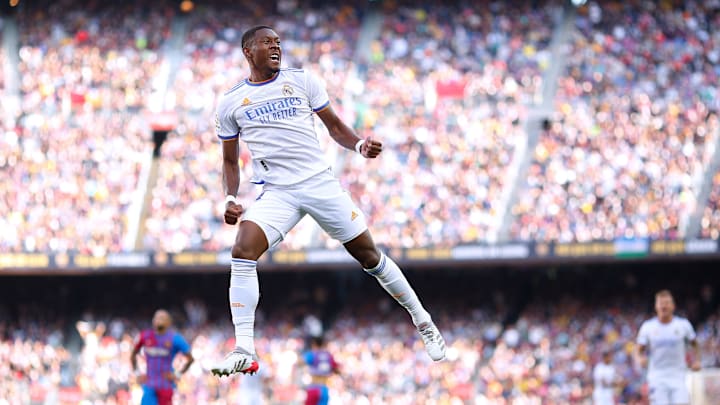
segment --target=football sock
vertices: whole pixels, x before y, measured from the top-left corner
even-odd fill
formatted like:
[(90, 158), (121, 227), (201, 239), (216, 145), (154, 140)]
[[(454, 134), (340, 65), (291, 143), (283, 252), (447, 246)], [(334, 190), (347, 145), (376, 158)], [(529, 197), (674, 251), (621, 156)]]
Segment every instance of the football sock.
[(383, 288), (402, 306), (409, 312), (413, 322), (416, 326), (422, 323), (431, 321), (430, 315), (423, 307), (419, 299), (402, 272), (395, 262), (383, 253), (381, 253), (380, 261), (377, 266), (371, 269), (363, 269), (369, 274), (375, 277)]
[(257, 261), (233, 258), (231, 262), (231, 272), (229, 292), (229, 298), (231, 314), (235, 332), (236, 346), (251, 354), (255, 355), (254, 338), (254, 328), (255, 312), (259, 299), (259, 288), (256, 267)]

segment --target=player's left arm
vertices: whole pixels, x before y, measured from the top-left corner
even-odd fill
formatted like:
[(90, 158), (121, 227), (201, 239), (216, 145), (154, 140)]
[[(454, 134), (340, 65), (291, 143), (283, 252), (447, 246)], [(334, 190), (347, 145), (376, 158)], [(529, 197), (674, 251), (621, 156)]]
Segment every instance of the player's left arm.
[(692, 351), (692, 361), (689, 367), (694, 371), (699, 371), (701, 368), (701, 357), (700, 348), (698, 343), (696, 334), (690, 322), (686, 320), (686, 337), (689, 345)]
[(183, 365), (178, 371), (176, 376), (178, 378), (188, 370), (194, 361), (194, 357), (192, 355), (190, 346), (184, 338), (179, 334), (175, 334), (174, 342), (177, 352), (184, 356), (185, 360)]
[(701, 368), (701, 354), (699, 345), (696, 339), (689, 341), (689, 344), (692, 350), (692, 360), (690, 368), (694, 371), (699, 371)]
[(365, 140), (360, 137), (348, 126), (339, 118), (330, 104), (329, 97), (324, 84), (313, 74), (308, 72), (305, 76), (305, 88), (311, 110), (319, 116), (329, 133), (335, 142), (347, 149), (357, 151), (367, 158), (375, 158), (382, 152), (382, 143), (369, 137)]
[[(348, 126), (339, 118), (331, 106), (327, 105), (326, 107), (316, 113), (327, 128), (330, 135), (337, 143), (349, 150), (356, 150), (356, 145), (363, 140)], [(382, 151), (382, 143), (369, 137), (360, 144), (360, 148), (359, 152), (366, 158), (376, 158)]]

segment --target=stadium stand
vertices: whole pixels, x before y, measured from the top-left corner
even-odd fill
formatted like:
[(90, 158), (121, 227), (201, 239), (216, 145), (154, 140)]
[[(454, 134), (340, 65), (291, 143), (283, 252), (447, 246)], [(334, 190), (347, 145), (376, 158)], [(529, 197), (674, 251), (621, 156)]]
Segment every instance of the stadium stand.
[(720, 239), (720, 173), (715, 173), (712, 178), (712, 190), (707, 205), (704, 210), (701, 225), (701, 231), (700, 236), (704, 238)]
[(512, 238), (530, 240), (587, 241), (620, 238), (678, 238), (684, 236), (687, 217), (698, 203), (696, 197), (714, 146), (717, 142), (720, 95), (717, 90), (718, 71), (710, 58), (704, 57), (707, 49), (717, 49), (718, 39), (710, 33), (718, 18), (713, 3), (690, 2), (681, 7), (656, 7), (649, 3), (631, 2), (591, 6), (587, 14), (578, 17), (569, 52), (567, 73), (561, 80), (556, 101), (557, 119), (546, 128), (536, 149), (525, 187), (513, 209), (517, 219), (512, 226)]
[[(18, 161), (1, 179), (6, 185), (24, 178), (31, 185), (3, 197), (3, 210), (14, 231), (0, 236), (1, 251), (78, 251), (95, 254), (141, 249), (169, 251), (224, 249), (233, 238), (233, 229), (220, 223), (219, 147), (212, 133), (212, 116), (218, 95), (244, 77), (247, 69), (238, 42), (243, 28), (260, 20), (275, 25), (285, 40), (285, 65), (310, 68), (324, 79), (338, 111), (363, 135), (378, 135), (389, 147), (382, 159), (370, 162), (338, 149), (326, 135), (320, 137), (344, 185), (367, 212), (378, 242), (387, 247), (449, 246), (497, 241), (503, 219), (510, 221), (510, 239), (584, 241), (622, 237), (685, 237), (690, 212), (706, 204), (696, 198), (720, 130), (717, 117), (717, 34), (708, 30), (718, 19), (714, 2), (652, 9), (633, 1), (626, 6), (610, 2), (601, 9), (593, 3), (578, 14), (570, 40), (567, 68), (558, 85), (554, 113), (531, 156), (532, 161), (516, 201), (508, 201), (510, 178), (521, 156), (529, 108), (537, 103), (550, 60), (548, 49), (557, 2), (471, 4), (462, 3), (386, 6), (377, 12), (381, 23), (367, 48), (355, 49), (370, 13), (358, 6), (269, 9), (263, 2), (251, 3), (250, 12), (224, 8), (222, 2), (200, 4), (188, 14), (180, 14), (164, 1), (146, 10), (133, 3), (79, 7), (71, 0), (22, 8), (18, 14), (22, 112), (5, 142), (1, 159)], [(148, 191), (142, 188), (150, 142), (147, 109), (162, 79), (172, 78), (166, 97), (180, 121), (161, 149), (157, 180)], [(282, 249), (337, 246), (308, 220), (289, 236)], [(138, 208), (130, 206), (139, 193), (151, 196), (139, 243), (133, 245)], [(172, 36), (181, 34), (181, 59), (175, 72), (168, 72), (166, 59)], [(705, 236), (716, 234), (713, 208), (718, 194), (711, 192), (700, 233)], [(259, 190), (245, 182), (241, 195), (250, 203)], [(172, 21), (183, 21), (186, 31), (174, 34)], [(508, 18), (510, 6), (524, 18)], [(502, 214), (510, 203), (513, 215), (508, 220)], [(627, 48), (637, 49), (640, 55), (629, 59)], [(58, 206), (58, 211), (44, 211), (46, 205)], [(59, 8), (72, 10), (57, 18)], [(249, 165), (244, 165), (244, 178), (249, 178)], [(50, 161), (65, 160), (61, 167)], [(660, 47), (654, 55), (646, 49)]]
[[(1, 178), (10, 193), (3, 196), (3, 211), (13, 230), (0, 236), (0, 251), (78, 251), (98, 255), (125, 250), (123, 239), (127, 231), (127, 211), (136, 193), (142, 161), (150, 147), (148, 125), (141, 113), (151, 93), (152, 79), (162, 61), (158, 48), (167, 34), (168, 10), (161, 5), (143, 10), (132, 5), (102, 6), (79, 8), (76, 3), (65, 1), (24, 9), (16, 15), (20, 26), (19, 55), (21, 111), (16, 127), (10, 130), (6, 139), (8, 146), (0, 151), (4, 160), (16, 161)], [(11, 186), (20, 183), (28, 185), (22, 188)]]

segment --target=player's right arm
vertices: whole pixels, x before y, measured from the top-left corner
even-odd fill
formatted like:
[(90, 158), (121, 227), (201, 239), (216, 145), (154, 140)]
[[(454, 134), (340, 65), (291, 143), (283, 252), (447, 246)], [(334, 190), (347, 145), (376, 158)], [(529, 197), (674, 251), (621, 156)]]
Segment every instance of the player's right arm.
[(236, 196), (238, 191), (240, 178), (239, 173), (239, 142), (237, 138), (230, 140), (224, 140), (222, 144), (222, 152), (223, 156), (222, 173), (223, 185), (226, 197), (226, 204), (224, 216), (225, 222), (230, 225), (235, 225), (243, 212), (243, 207), (231, 198)]
[(137, 357), (143, 345), (144, 341), (143, 337), (143, 333), (141, 333), (140, 336), (135, 344), (131, 353), (131, 359), (132, 371), (135, 372), (137, 371)]
[(647, 349), (649, 342), (649, 332), (648, 328), (647, 323), (643, 323), (638, 333), (637, 342), (636, 355), (635, 353), (636, 362), (642, 369), (646, 368), (648, 364)]
[(222, 178), (223, 186), (226, 197), (226, 207), (224, 215), (224, 219), (226, 223), (232, 225), (236, 224), (243, 212), (243, 207), (236, 202), (235, 199), (239, 186), (240, 176), (239, 169), (239, 137), (240, 129), (238, 124), (232, 115), (232, 109), (228, 98), (223, 97), (218, 105), (216, 115), (216, 134), (222, 141), (222, 153), (223, 157), (222, 170)]
[(701, 357), (700, 348), (698, 343), (696, 334), (692, 325), (686, 318), (684, 323), (686, 336), (685, 337), (692, 351), (692, 360), (689, 366), (694, 371), (699, 371), (701, 368)]

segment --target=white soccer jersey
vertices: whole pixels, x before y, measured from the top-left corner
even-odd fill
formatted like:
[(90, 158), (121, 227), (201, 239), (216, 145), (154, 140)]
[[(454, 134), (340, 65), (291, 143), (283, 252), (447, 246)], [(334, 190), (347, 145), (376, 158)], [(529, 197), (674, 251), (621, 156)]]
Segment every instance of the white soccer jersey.
[(696, 336), (693, 327), (687, 319), (675, 316), (669, 323), (661, 323), (656, 317), (642, 323), (636, 342), (647, 347), (649, 361), (647, 378), (650, 384), (659, 380), (683, 381), (687, 370), (686, 357), (686, 343), (695, 340)]
[(216, 128), (217, 136), (224, 140), (239, 138), (246, 144), (252, 156), (254, 177), (252, 182), (282, 185), (295, 184), (329, 168), (319, 144), (313, 123), (313, 114), (329, 106), (329, 98), (325, 89), (316, 77), (301, 69), (282, 69), (274, 78), (264, 82), (254, 83), (246, 79), (227, 92), (219, 102), (216, 115)]
[(593, 371), (593, 379), (594, 383), (593, 396), (593, 401), (595, 405), (610, 405), (614, 404), (614, 398), (613, 384), (616, 378), (615, 368), (611, 365), (600, 362), (595, 367)]

